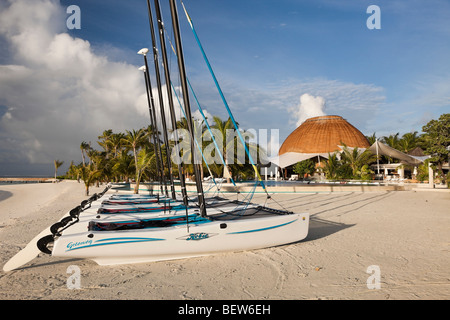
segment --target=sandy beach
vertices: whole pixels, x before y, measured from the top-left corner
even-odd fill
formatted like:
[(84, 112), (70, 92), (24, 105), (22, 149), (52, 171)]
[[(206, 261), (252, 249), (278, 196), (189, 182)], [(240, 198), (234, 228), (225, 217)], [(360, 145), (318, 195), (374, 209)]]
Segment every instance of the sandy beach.
[[(0, 300), (85, 300), (96, 299), (115, 300), (119, 299), (182, 300), (315, 300), (320, 299), (349, 300), (446, 300), (450, 298), (450, 256), (449, 252), (450, 234), (450, 192), (441, 190), (385, 191), (360, 192), (356, 191), (288, 193), (274, 195), (275, 202), (268, 202), (274, 207), (280, 205), (295, 212), (310, 212), (311, 218), (309, 234), (304, 241), (288, 245), (246, 252), (228, 253), (205, 257), (170, 261), (105, 267), (88, 260), (53, 258), (42, 253), (22, 268), (11, 272), (0, 272)], [(83, 183), (64, 181), (59, 183), (0, 185), (0, 262), (2, 266), (40, 232), (61, 218), (63, 214), (85, 199)], [(77, 266), (81, 272), (80, 289), (71, 289), (67, 286), (69, 266)], [(255, 194), (253, 202), (262, 203), (266, 200), (262, 194)], [(379, 287), (373, 288), (371, 280), (379, 272)], [(104, 186), (91, 188), (91, 194), (103, 190)]]

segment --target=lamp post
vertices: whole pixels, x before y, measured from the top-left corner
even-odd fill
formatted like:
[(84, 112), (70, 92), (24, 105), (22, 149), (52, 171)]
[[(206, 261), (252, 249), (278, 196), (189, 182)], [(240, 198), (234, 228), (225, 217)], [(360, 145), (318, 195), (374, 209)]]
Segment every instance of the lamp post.
[(376, 148), (377, 162), (377, 173), (379, 176), (380, 172), (379, 159), (378, 142), (378, 139), (376, 139), (375, 144), (376, 144)]

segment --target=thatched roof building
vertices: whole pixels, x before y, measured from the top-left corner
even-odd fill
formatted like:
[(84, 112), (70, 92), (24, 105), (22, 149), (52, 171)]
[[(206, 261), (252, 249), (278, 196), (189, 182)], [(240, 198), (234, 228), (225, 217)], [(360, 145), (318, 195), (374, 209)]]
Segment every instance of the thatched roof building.
[(348, 147), (365, 149), (370, 147), (369, 141), (358, 129), (341, 117), (336, 115), (329, 115), (310, 118), (305, 121), (286, 138), (279, 151), (279, 157), (277, 163), (280, 167), (284, 168), (294, 164), (300, 161), (319, 156), (324, 158), (328, 158), (328, 153), (332, 154), (336, 151), (341, 151), (344, 144)]

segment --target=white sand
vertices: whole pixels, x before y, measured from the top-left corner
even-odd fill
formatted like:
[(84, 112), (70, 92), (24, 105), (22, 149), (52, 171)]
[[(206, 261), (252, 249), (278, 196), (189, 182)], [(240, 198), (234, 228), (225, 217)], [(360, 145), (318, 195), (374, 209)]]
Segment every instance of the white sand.
[[(290, 300), (313, 299), (415, 299), (450, 299), (449, 242), (450, 228), (450, 192), (425, 191), (375, 192), (349, 192), (278, 194), (273, 197), (284, 207), (296, 212), (306, 211), (311, 214), (310, 233), (304, 241), (274, 248), (173, 261), (116, 266), (99, 266), (90, 260), (58, 259), (42, 254), (21, 269), (7, 273), (0, 271), (0, 300), (17, 299), (193, 299), (271, 299)], [(36, 235), (85, 199), (83, 185), (75, 182), (62, 182), (57, 184), (39, 184), (0, 186), (0, 200), (11, 191), (12, 196), (0, 201), (0, 265), (4, 264)], [(67, 270), (73, 264), (81, 269), (81, 289), (69, 289), (66, 282), (71, 275)], [(373, 274), (366, 272), (369, 266), (376, 266), (380, 269), (381, 289), (368, 289), (366, 281)], [(255, 202), (264, 202), (263, 195), (255, 195)], [(103, 185), (99, 189), (93, 188), (91, 193), (103, 190)]]

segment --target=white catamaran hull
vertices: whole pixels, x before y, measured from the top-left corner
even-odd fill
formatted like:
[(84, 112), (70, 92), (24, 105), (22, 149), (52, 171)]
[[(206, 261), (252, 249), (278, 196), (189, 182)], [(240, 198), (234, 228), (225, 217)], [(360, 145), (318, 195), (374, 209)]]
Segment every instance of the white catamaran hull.
[(254, 218), (250, 217), (220, 221), (212, 221), (196, 224), (189, 224), (189, 230), (185, 224), (163, 228), (104, 231), (88, 231), (80, 232), (79, 228), (74, 228), (74, 232), (70, 232), (71, 227), (64, 231), (62, 235), (56, 239), (51, 254), (56, 257), (79, 258), (85, 258), (93, 260), (100, 265), (108, 265), (136, 263), (178, 259), (215, 254), (222, 252), (233, 252), (257, 249), (276, 246), (300, 241), (307, 236), (309, 224), (309, 214), (301, 214), (288, 214)]

